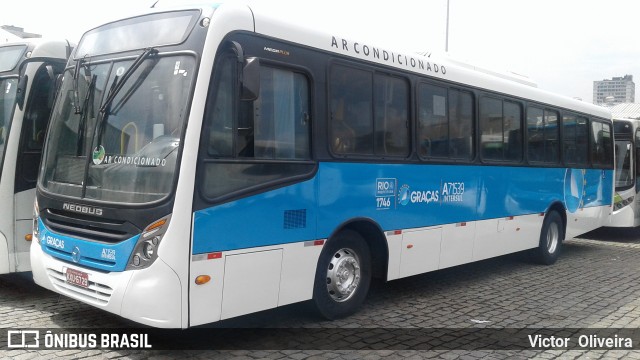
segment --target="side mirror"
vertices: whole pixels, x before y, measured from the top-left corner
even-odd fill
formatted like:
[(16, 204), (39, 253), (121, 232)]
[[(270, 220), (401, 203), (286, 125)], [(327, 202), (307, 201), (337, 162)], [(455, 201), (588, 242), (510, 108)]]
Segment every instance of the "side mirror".
[(253, 57), (245, 59), (244, 66), (242, 72), (241, 100), (246, 101), (252, 101), (257, 99), (259, 95), (260, 91), (260, 62), (258, 58)]
[(24, 75), (20, 78), (16, 92), (16, 102), (21, 110), (23, 110), (25, 98), (25, 94), (27, 89), (28, 79), (28, 75)]

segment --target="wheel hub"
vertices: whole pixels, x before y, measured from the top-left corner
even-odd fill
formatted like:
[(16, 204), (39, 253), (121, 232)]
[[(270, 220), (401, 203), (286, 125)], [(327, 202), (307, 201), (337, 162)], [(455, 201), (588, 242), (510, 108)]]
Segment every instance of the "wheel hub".
[(327, 289), (332, 299), (338, 302), (342, 302), (347, 300), (352, 297), (355, 293), (361, 278), (361, 270), (358, 257), (351, 249), (341, 249), (335, 253), (328, 267), (327, 274)]
[(559, 229), (557, 224), (555, 223), (551, 223), (549, 229), (547, 233), (547, 251), (551, 254), (555, 252), (559, 242)]

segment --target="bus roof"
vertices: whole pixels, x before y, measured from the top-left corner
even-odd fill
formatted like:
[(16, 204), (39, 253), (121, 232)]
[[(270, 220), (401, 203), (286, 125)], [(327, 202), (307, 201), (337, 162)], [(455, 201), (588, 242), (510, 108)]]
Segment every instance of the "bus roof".
[[(350, 57), (357, 58), (404, 70), (420, 73), (431, 77), (528, 99), (539, 102), (551, 104), (575, 111), (592, 114), (611, 119), (611, 112), (606, 108), (540, 89), (535, 87), (533, 82), (524, 80), (515, 75), (510, 77), (495, 71), (476, 67), (453, 59), (447, 56), (438, 56), (435, 52), (425, 56), (418, 54), (411, 54), (381, 47), (369, 43), (365, 43), (342, 34), (334, 34), (304, 25), (304, 19), (283, 18), (281, 8), (265, 2), (255, 1), (249, 5), (254, 16), (255, 26), (255, 31), (262, 34), (326, 50)], [(295, 31), (291, 31), (292, 26), (296, 27)], [(385, 52), (389, 55), (385, 61)], [(441, 71), (435, 71), (436, 65)], [(444, 65), (446, 72), (441, 70)], [(229, 4), (224, 4), (220, 9)], [(330, 25), (325, 28), (330, 30)], [(367, 46), (368, 52), (364, 53)], [(423, 67), (418, 62), (422, 61)]]
[(331, 33), (330, 18), (322, 30), (308, 25), (308, 13), (300, 13), (301, 16), (291, 16), (291, 3), (256, 1), (248, 0), (239, 2), (203, 1), (188, 5), (183, 2), (166, 1), (161, 0), (152, 11), (160, 11), (201, 8), (216, 9), (213, 17), (222, 16), (226, 13), (238, 14), (240, 8), (246, 12), (247, 6), (253, 16), (254, 32), (267, 36), (334, 53), (350, 58), (359, 59), (410, 72), (422, 74), (433, 78), (483, 89), (546, 104), (552, 104), (566, 109), (611, 119), (611, 111), (606, 108), (537, 88), (535, 83), (523, 76), (498, 72), (458, 61), (447, 56), (439, 56), (433, 53), (417, 54), (380, 46), (350, 37), (346, 34)]

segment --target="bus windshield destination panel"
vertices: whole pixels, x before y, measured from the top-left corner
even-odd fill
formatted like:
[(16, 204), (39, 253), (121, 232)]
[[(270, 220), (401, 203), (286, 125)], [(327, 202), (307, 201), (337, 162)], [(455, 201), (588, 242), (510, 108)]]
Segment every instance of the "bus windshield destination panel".
[(74, 55), (78, 58), (90, 55), (92, 56), (165, 45), (177, 44), (184, 41), (195, 24), (199, 14), (197, 11), (182, 11), (153, 14), (106, 25), (87, 32), (82, 38)]
[[(564, 240), (609, 224), (613, 205), (614, 171), (614, 130), (609, 110), (546, 92), (504, 76), (491, 76), (445, 59), (407, 54), (319, 32), (279, 19), (275, 10), (257, 3), (249, 7), (230, 4), (175, 11), (152, 9), (151, 13), (110, 23), (86, 33), (77, 52), (69, 59), (45, 147), (34, 218), (34, 239), (31, 251), (34, 279), (41, 286), (135, 321), (156, 327), (185, 328), (311, 299), (323, 316), (332, 319), (352, 314), (365, 299), (372, 277), (391, 280), (525, 250), (543, 265), (556, 262)], [(164, 28), (168, 22), (179, 29), (174, 33), (138, 31), (143, 26)]]

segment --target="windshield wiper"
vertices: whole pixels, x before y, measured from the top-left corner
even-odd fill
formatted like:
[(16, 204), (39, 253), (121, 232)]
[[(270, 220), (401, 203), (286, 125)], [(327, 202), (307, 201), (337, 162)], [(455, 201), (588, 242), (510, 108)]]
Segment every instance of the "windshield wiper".
[(82, 154), (83, 140), (85, 140), (85, 136), (87, 117), (88, 111), (86, 111), (89, 105), (90, 101), (92, 101), (95, 90), (96, 83), (97, 79), (97, 75), (93, 75), (89, 84), (88, 89), (83, 102), (80, 119), (79, 127), (79, 131), (77, 139), (76, 152), (77, 156), (80, 156)]
[(106, 125), (106, 121), (109, 115), (111, 106), (116, 96), (124, 86), (127, 81), (132, 75), (144, 62), (148, 58), (158, 53), (158, 50), (154, 48), (146, 48), (144, 52), (137, 57), (129, 68), (120, 76), (116, 75), (111, 85), (107, 96), (99, 110), (98, 117), (96, 124), (97, 137), (95, 137), (96, 142), (100, 140), (103, 132)]
[(74, 113), (76, 114), (80, 114), (81, 112), (79, 101), (78, 83), (79, 79), (79, 73), (81, 65), (84, 60), (83, 59), (79, 59), (76, 63), (75, 65), (72, 82), (73, 82), (73, 91)]
[[(93, 135), (93, 140), (98, 144), (102, 136), (110, 110), (110, 107), (115, 97), (135, 71), (143, 64), (146, 59), (158, 53), (158, 50), (154, 48), (146, 48), (134, 61), (130, 67), (120, 76), (116, 75), (111, 85), (107, 96), (99, 110)], [(84, 198), (87, 190), (86, 181), (89, 175), (89, 167), (92, 160), (92, 156), (87, 156), (84, 171), (84, 179), (81, 197)]]
[(123, 87), (126, 82), (131, 75), (143, 64), (146, 59), (158, 53), (158, 50), (154, 48), (148, 48), (135, 59), (133, 63), (120, 77), (117, 74), (114, 78), (112, 85), (106, 98), (101, 107), (99, 112), (103, 117), (110, 112), (109, 111), (111, 105), (116, 96)]

